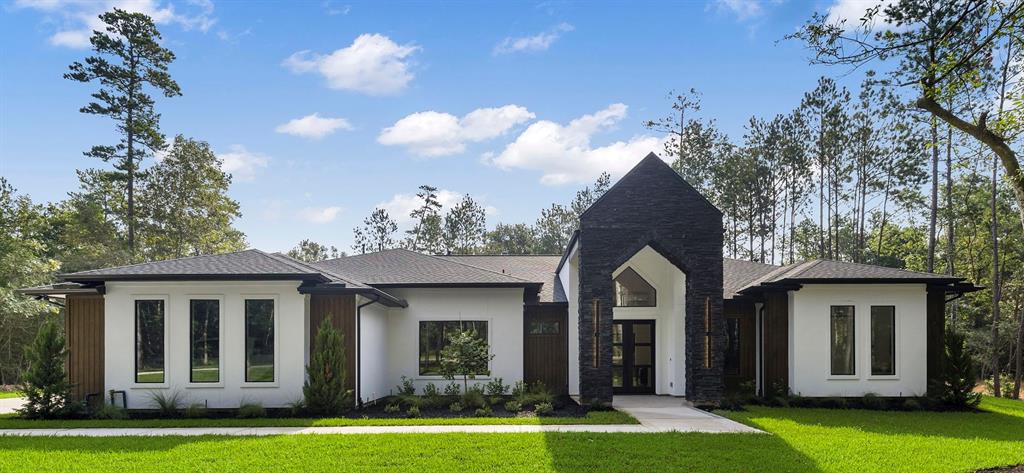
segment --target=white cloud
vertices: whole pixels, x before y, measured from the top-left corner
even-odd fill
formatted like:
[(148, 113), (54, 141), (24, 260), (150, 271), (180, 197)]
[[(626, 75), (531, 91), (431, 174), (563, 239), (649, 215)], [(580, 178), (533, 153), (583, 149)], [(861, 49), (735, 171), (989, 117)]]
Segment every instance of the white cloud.
[(295, 53), (283, 61), (283, 66), (298, 74), (316, 72), (326, 79), (328, 87), (333, 89), (354, 91), (371, 95), (388, 95), (397, 93), (405, 89), (415, 76), (410, 70), (410, 57), (421, 48), (413, 44), (399, 45), (386, 36), (378, 34), (362, 34), (349, 46), (324, 55), (306, 50)]
[(532, 124), (499, 154), (484, 154), (484, 161), (503, 169), (526, 169), (542, 171), (541, 183), (548, 185), (589, 182), (605, 171), (615, 177), (621, 176), (650, 152), (656, 152), (662, 150), (664, 138), (645, 135), (635, 136), (626, 141), (620, 141), (594, 148), (591, 143), (592, 137), (599, 132), (611, 129), (627, 116), (628, 107), (619, 102), (595, 113), (581, 116), (564, 125), (545, 120), (538, 121)]
[(744, 20), (761, 15), (763, 13), (763, 9), (761, 0), (714, 0), (708, 6), (708, 8), (714, 7), (717, 11), (729, 13), (736, 16), (737, 20)]
[(333, 118), (321, 117), (317, 112), (304, 117), (290, 120), (290, 121), (275, 128), (275, 132), (312, 139), (320, 139), (339, 130), (353, 130), (352, 126), (345, 118)]
[(574, 30), (573, 26), (567, 23), (561, 23), (551, 30), (530, 36), (518, 37), (507, 37), (494, 48), (492, 53), (496, 55), (527, 51), (544, 51), (550, 48), (553, 43), (560, 38), (563, 33), (569, 32)]
[(268, 167), (267, 166), (271, 158), (263, 154), (249, 151), (244, 146), (237, 144), (229, 146), (229, 152), (216, 154), (222, 161), (222, 167), (223, 171), (231, 174), (236, 180), (243, 181), (249, 181), (254, 179), (257, 170)]
[(171, 2), (161, 3), (157, 0), (16, 0), (15, 7), (28, 8), (44, 12), (52, 22), (61, 26), (49, 37), (51, 45), (76, 48), (86, 48), (90, 46), (89, 40), (94, 30), (104, 30), (104, 25), (97, 17), (102, 13), (117, 8), (128, 11), (143, 13), (151, 17), (157, 25), (174, 24), (186, 30), (197, 29), (204, 32), (208, 31), (217, 21), (213, 16), (214, 4), (208, 0), (188, 0), (187, 12), (180, 12)]
[(309, 223), (318, 224), (325, 224), (334, 221), (342, 210), (342, 208), (337, 206), (331, 206), (329, 207), (307, 207), (302, 209), (298, 212), (298, 216), (300, 219)]
[(463, 152), (467, 142), (479, 142), (494, 138), (506, 133), (514, 127), (536, 117), (524, 107), (516, 105), (507, 105), (502, 107), (476, 109), (460, 118), (447, 113), (428, 111), (413, 113), (399, 120), (393, 125), (382, 130), (377, 140), (381, 144), (389, 146), (405, 146), (411, 153), (422, 156), (433, 157), (455, 154)]
[[(390, 217), (399, 225), (400, 232), (410, 228), (413, 221), (409, 214), (415, 209), (421, 206), (422, 202), (414, 192), (409, 194), (395, 194), (390, 200), (378, 203), (376, 207), (382, 208), (387, 211)], [(437, 198), (442, 207), (441, 211), (442, 215), (463, 198), (464, 194), (445, 189), (437, 190)], [(499, 214), (498, 209), (485, 203), (483, 198), (474, 195), (474, 199), (483, 206), (489, 219)]]
[(868, 9), (881, 5), (879, 12), (867, 26), (867, 30), (871, 31), (886, 28), (891, 25), (885, 22), (886, 15), (883, 13), (885, 8), (893, 3), (896, 0), (837, 0), (834, 4), (829, 7), (827, 19), (828, 23), (833, 24), (837, 24), (841, 22), (846, 30), (854, 30), (862, 27), (862, 19), (865, 15)]

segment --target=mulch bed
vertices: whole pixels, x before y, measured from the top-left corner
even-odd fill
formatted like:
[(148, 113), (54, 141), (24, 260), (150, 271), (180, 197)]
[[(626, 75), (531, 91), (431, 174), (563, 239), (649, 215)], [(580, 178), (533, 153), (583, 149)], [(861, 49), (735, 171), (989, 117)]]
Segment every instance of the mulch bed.
[(1017, 465), (1015, 466), (1002, 467), (991, 469), (977, 470), (977, 473), (1024, 473), (1024, 465)]

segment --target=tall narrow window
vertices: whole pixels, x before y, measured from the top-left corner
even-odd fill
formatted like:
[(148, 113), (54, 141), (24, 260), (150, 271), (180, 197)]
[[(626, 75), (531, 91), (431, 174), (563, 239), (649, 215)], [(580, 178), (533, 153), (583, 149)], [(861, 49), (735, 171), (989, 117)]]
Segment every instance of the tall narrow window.
[(165, 383), (165, 357), (164, 334), (165, 327), (164, 306), (164, 300), (135, 300), (135, 312), (136, 346), (135, 379), (136, 383)]
[(878, 376), (895, 375), (895, 308), (891, 306), (871, 306), (871, 374)]
[(855, 375), (855, 322), (854, 306), (831, 306), (831, 375)]
[(246, 299), (245, 304), (245, 382), (274, 382), (274, 346), (275, 342), (274, 325), (274, 299)]
[(216, 299), (192, 299), (190, 303), (190, 320), (191, 360), (190, 383), (216, 383), (220, 381), (220, 359), (219, 355), (220, 343), (220, 301)]
[(740, 319), (735, 317), (726, 318), (726, 331), (725, 372), (726, 375), (740, 375), (740, 370), (741, 349), (740, 342)]
[(614, 279), (615, 289), (615, 305), (619, 307), (652, 307), (656, 306), (656, 290), (633, 269), (627, 267)]

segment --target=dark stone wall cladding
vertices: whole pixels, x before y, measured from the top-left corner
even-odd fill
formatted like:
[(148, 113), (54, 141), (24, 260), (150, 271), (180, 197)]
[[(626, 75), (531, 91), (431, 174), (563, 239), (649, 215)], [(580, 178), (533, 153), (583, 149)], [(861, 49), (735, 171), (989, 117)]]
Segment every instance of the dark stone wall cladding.
[[(691, 401), (713, 403), (720, 400), (724, 389), (723, 371), (725, 336), (722, 311), (723, 297), (723, 226), (721, 213), (652, 152), (581, 216), (580, 233), (579, 323), (580, 351), (580, 393), (585, 402), (610, 402), (612, 398), (611, 365), (611, 343), (612, 309), (614, 301), (612, 272), (645, 246), (649, 245), (686, 273), (686, 395)], [(709, 369), (705, 363), (705, 299), (710, 298), (711, 316), (712, 359)], [(596, 367), (593, 358), (593, 299), (601, 301), (598, 329), (598, 362)]]

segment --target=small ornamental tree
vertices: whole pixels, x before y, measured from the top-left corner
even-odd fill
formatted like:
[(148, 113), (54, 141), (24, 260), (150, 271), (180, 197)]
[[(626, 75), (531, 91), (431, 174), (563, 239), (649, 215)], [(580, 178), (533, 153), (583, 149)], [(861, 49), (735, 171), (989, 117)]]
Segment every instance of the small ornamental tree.
[(490, 354), (487, 342), (480, 337), (476, 331), (467, 331), (461, 330), (450, 335), (448, 343), (440, 352), (440, 371), (445, 380), (454, 380), (457, 376), (462, 376), (464, 392), (468, 391), (468, 379), (475, 379), (476, 375), (490, 375), (489, 363), (495, 355)]
[(68, 380), (65, 368), (67, 350), (64, 338), (57, 323), (51, 320), (43, 324), (34, 340), (26, 349), (29, 368), (24, 375), (21, 390), (25, 393), (26, 403), (19, 412), (23, 417), (47, 419), (65, 417), (74, 413), (79, 405), (72, 401), (71, 393), (72, 385)]
[(344, 336), (330, 324), (331, 316), (327, 315), (318, 330), (314, 343), (314, 350), (307, 368), (307, 376), (303, 388), (304, 397), (307, 408), (314, 413), (324, 415), (331, 415), (343, 412), (351, 406), (351, 392), (345, 389), (346, 374), (346, 355), (344, 351)]
[(977, 373), (970, 355), (966, 350), (963, 334), (951, 328), (946, 333), (944, 342), (944, 364), (942, 372), (942, 380), (941, 401), (948, 407), (963, 409), (975, 406), (981, 401), (981, 394), (974, 391), (977, 378)]

